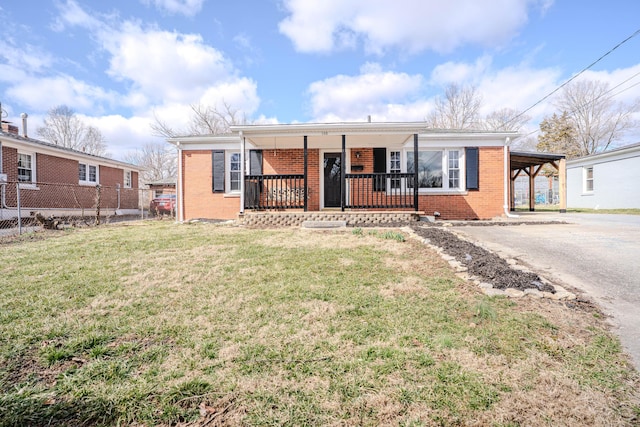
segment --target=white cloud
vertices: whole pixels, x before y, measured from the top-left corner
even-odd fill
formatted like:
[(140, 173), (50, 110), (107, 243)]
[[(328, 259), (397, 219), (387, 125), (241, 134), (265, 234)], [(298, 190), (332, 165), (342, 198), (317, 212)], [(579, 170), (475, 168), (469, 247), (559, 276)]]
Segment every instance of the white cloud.
[(549, 7), (550, 0), (451, 0), (447, 1), (435, 0), (398, 0), (391, 2), (384, 0), (326, 0), (319, 2), (304, 0), (284, 0), (284, 7), (290, 14), (279, 25), (280, 32), (290, 38), (297, 50), (303, 52), (325, 52), (354, 47), (359, 40), (368, 52), (380, 54), (391, 47), (412, 53), (428, 50), (445, 53), (465, 44), (493, 46), (507, 42), (527, 22), (529, 9), (535, 5), (544, 10)]
[(422, 76), (388, 71), (383, 71), (378, 64), (367, 64), (361, 68), (361, 74), (356, 76), (340, 75), (312, 83), (309, 87), (311, 113), (316, 121), (361, 121), (366, 119), (368, 115), (373, 115), (376, 121), (387, 120), (411, 120), (424, 117), (426, 104), (420, 101), (415, 102), (415, 95), (420, 92), (423, 81)]
[(101, 21), (87, 12), (74, 0), (67, 0), (64, 4), (61, 2), (56, 2), (60, 14), (54, 21), (51, 26), (52, 30), (59, 32), (63, 31), (69, 26), (78, 26), (86, 28), (97, 28), (103, 25)]
[(204, 3), (204, 0), (141, 0), (143, 4), (148, 5), (153, 4), (157, 8), (172, 14), (182, 14), (186, 16), (193, 16), (200, 12)]
[(10, 98), (18, 100), (22, 104), (36, 111), (46, 111), (56, 105), (67, 105), (76, 110), (95, 110), (97, 105), (103, 103), (114, 103), (117, 98), (116, 94), (97, 86), (91, 85), (66, 75), (45, 77), (26, 76), (22, 79), (13, 83), (6, 91)]
[[(161, 30), (154, 26), (146, 27), (135, 21), (114, 22), (112, 17), (98, 24), (83, 18), (82, 10), (69, 13), (61, 9), (60, 25), (79, 25), (89, 29), (100, 46), (108, 55), (109, 67), (106, 72), (112, 79), (123, 83), (127, 91), (118, 97), (119, 106), (131, 108), (136, 114), (152, 116), (151, 111), (155, 111), (161, 119), (179, 123), (182, 128), (188, 120), (191, 104), (220, 105), (223, 101), (248, 115), (256, 111), (260, 102), (257, 92), (257, 84), (251, 79), (240, 76), (230, 60), (219, 50), (205, 43), (201, 35)], [(156, 6), (174, 10), (180, 6), (194, 11), (202, 6), (203, 1), (186, 0), (182, 1), (155, 1)], [(73, 0), (66, 0), (73, 10), (78, 6)]]
[(137, 23), (126, 22), (116, 29), (112, 29), (99, 34), (104, 47), (111, 56), (108, 74), (116, 80), (132, 82), (135, 88), (154, 100), (184, 101), (188, 102), (192, 101), (209, 86), (218, 82), (236, 79), (233, 67), (220, 51), (204, 43), (200, 35), (164, 31), (153, 29), (143, 29)]
[(492, 58), (486, 55), (479, 58), (473, 63), (455, 62), (450, 61), (436, 66), (433, 70), (430, 77), (431, 83), (435, 85), (446, 86), (452, 83), (465, 82), (472, 83), (487, 72), (491, 68)]
[(86, 124), (97, 127), (108, 142), (108, 150), (115, 159), (122, 160), (125, 154), (130, 151), (141, 147), (145, 144), (151, 142), (164, 142), (164, 138), (155, 137), (151, 135), (150, 126), (153, 120), (148, 117), (136, 116), (127, 118), (120, 115), (111, 115), (96, 117), (78, 115)]

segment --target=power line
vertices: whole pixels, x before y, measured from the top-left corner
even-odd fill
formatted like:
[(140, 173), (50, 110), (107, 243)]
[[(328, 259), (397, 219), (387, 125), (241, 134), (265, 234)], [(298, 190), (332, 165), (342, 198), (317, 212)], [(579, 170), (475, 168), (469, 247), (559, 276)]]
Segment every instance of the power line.
[[(606, 95), (612, 92), (616, 89), (638, 76), (640, 73), (639, 71), (615, 86), (600, 95), (596, 98), (590, 100), (583, 104), (568, 112), (568, 114), (572, 114), (580, 110), (597, 101)], [(620, 94), (637, 86), (640, 85), (640, 81), (633, 84), (611, 95), (610, 98), (613, 98)], [(521, 138), (525, 138), (541, 130), (537, 129), (522, 136)]]
[(612, 48), (607, 52), (596, 60), (566, 81), (561, 85), (532, 105), (510, 120), (507, 124), (509, 124), (517, 119), (544, 101), (557, 92), (572, 81), (595, 65), (618, 48), (639, 34), (640, 34), (640, 28), (632, 34)]

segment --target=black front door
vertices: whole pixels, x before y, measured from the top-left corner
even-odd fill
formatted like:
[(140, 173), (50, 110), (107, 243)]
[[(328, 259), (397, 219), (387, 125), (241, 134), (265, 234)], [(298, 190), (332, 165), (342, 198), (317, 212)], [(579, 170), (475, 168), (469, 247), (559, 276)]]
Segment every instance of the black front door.
[(341, 207), (341, 153), (324, 153), (324, 207)]

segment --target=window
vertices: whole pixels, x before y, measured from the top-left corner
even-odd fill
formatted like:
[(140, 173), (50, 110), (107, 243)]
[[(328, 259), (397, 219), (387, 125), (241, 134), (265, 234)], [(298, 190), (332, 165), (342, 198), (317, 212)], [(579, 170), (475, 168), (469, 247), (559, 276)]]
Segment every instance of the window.
[[(389, 173), (401, 173), (401, 151), (390, 151), (390, 156)], [(401, 187), (401, 178), (391, 178), (391, 189), (397, 189)]]
[(124, 187), (127, 188), (131, 188), (132, 186), (132, 172), (130, 171), (124, 171)]
[[(418, 153), (418, 161), (414, 162), (414, 151), (407, 151), (406, 169), (408, 173), (414, 173), (415, 163), (417, 163), (418, 177), (418, 189), (424, 189), (461, 190), (463, 181), (461, 174), (462, 166), (462, 159), (459, 150), (420, 150)], [(413, 184), (409, 181), (408, 185), (411, 189)]]
[(241, 157), (240, 152), (233, 152), (218, 150), (220, 151), (212, 151), (212, 192), (239, 193), (241, 184)]
[(235, 192), (240, 191), (241, 175), (241, 157), (239, 152), (230, 153), (229, 160), (229, 192)]
[(593, 192), (594, 190), (594, 182), (593, 167), (587, 167), (585, 168), (584, 169), (584, 179), (585, 177), (584, 186), (584, 191), (587, 192)]
[(98, 167), (94, 165), (85, 164), (83, 163), (79, 163), (78, 171), (79, 181), (82, 184), (97, 184), (99, 179), (98, 174)]
[[(442, 165), (442, 151), (419, 151), (418, 154), (417, 168), (418, 174), (418, 188), (442, 188), (442, 183), (443, 172)], [(407, 158), (407, 171), (411, 173), (415, 172), (414, 151), (409, 151)]]
[(28, 183), (35, 183), (35, 169), (34, 154), (18, 153), (18, 181)]
[(448, 168), (449, 188), (460, 188), (460, 160), (458, 151), (449, 151), (448, 162)]

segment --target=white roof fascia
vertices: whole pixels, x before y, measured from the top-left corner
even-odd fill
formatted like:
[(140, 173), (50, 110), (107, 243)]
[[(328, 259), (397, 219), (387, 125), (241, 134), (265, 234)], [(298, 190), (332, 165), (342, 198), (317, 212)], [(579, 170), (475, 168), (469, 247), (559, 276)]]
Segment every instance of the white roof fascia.
[(640, 143), (638, 143), (612, 150), (586, 156), (569, 160), (567, 160), (567, 167), (580, 167), (588, 165), (596, 164), (614, 161), (617, 161), (640, 156)]
[(380, 133), (389, 133), (393, 134), (404, 133), (419, 133), (424, 131), (426, 127), (424, 122), (412, 122), (390, 123), (380, 122), (374, 123), (366, 122), (356, 123), (313, 123), (291, 124), (250, 125), (236, 126), (231, 126), (231, 130), (234, 132), (242, 131), (244, 135), (248, 137), (273, 136), (310, 136), (317, 135), (321, 136), (336, 135), (350, 135)]
[[(170, 144), (174, 145), (182, 150), (240, 150), (240, 136), (236, 135), (198, 135), (196, 136), (175, 137), (167, 140)], [(247, 149), (253, 149), (256, 147), (247, 140)]]
[(4, 147), (14, 148), (18, 150), (23, 150), (41, 154), (49, 155), (55, 157), (76, 160), (80, 162), (109, 166), (121, 169), (137, 171), (139, 172), (145, 169), (145, 168), (132, 164), (100, 156), (88, 154), (73, 150), (62, 148), (58, 148), (27, 139), (22, 139), (18, 140), (13, 138), (1, 137), (2, 145)]
[[(200, 135), (169, 138), (168, 142), (181, 148), (196, 150), (235, 148), (240, 142), (239, 131), (246, 139), (248, 148), (256, 148), (251, 143), (252, 138), (286, 138), (309, 136), (308, 137), (350, 135), (409, 135), (418, 134), (420, 141), (442, 141), (444, 146), (453, 144), (469, 146), (504, 146), (507, 142), (507, 137), (511, 141), (522, 135), (516, 132), (486, 132), (482, 131), (426, 129), (424, 122), (378, 123), (363, 123), (297, 124), (279, 124), (231, 126), (233, 135)], [(412, 139), (407, 141), (412, 144)]]

